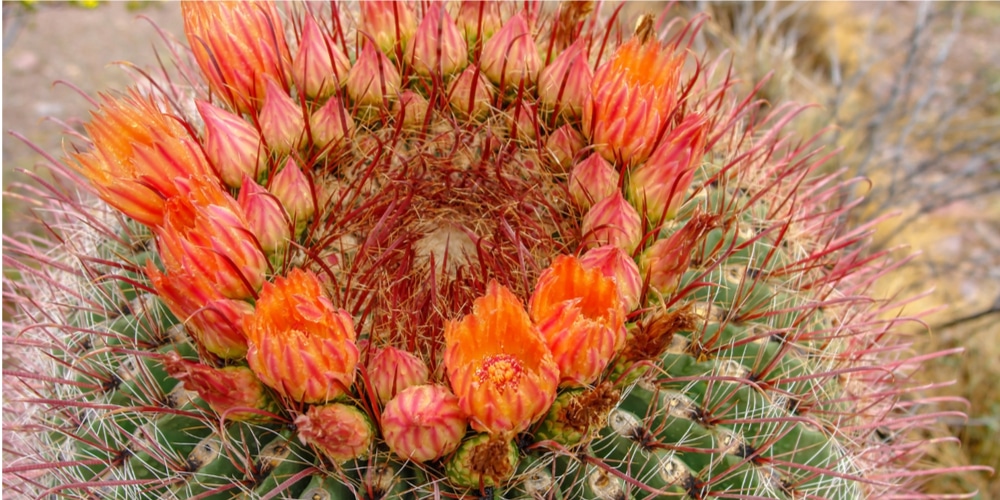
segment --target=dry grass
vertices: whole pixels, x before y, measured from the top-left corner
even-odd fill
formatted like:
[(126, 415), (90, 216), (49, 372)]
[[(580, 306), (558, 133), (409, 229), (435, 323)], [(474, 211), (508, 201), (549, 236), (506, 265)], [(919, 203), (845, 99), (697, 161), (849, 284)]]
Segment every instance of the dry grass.
[[(919, 4), (803, 3), (690, 3), (685, 8), (712, 13), (703, 35), (704, 47), (731, 49), (738, 75), (753, 75), (747, 86), (773, 72), (762, 93), (770, 102), (817, 102), (821, 107), (795, 124), (805, 138), (832, 124), (824, 137), (830, 146), (843, 149), (831, 168), (842, 168), (872, 181), (862, 184), (864, 192), (844, 193), (849, 196), (865, 195), (866, 201), (855, 214), (856, 222), (892, 213), (899, 214), (880, 225), (874, 237), (877, 248), (895, 248), (901, 258), (916, 251), (922, 255), (880, 283), (879, 294), (909, 296), (931, 292), (908, 305), (905, 314), (929, 310), (924, 319), (930, 327), (916, 330), (918, 341), (913, 350), (924, 353), (964, 346), (966, 353), (931, 362), (917, 376), (929, 382), (954, 379), (954, 386), (933, 391), (936, 396), (959, 395), (969, 401), (969, 407), (943, 402), (940, 409), (966, 410), (969, 420), (941, 422), (939, 435), (957, 437), (961, 446), (949, 443), (936, 446), (928, 458), (941, 467), (984, 465), (1000, 469), (1000, 356), (1000, 230), (1000, 57), (990, 47), (1000, 15), (1000, 4)], [(975, 498), (1000, 498), (1000, 481), (985, 472), (971, 472), (938, 478), (925, 486), (929, 494), (980, 492)]]

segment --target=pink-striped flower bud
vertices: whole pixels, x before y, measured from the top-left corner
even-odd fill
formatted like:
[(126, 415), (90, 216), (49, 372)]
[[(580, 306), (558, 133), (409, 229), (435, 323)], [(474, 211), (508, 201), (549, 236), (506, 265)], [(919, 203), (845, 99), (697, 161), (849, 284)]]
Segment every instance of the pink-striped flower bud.
[(581, 265), (587, 269), (598, 269), (604, 276), (613, 280), (617, 286), (619, 294), (627, 312), (634, 310), (638, 305), (643, 285), (643, 281), (638, 266), (632, 258), (620, 248), (608, 245), (594, 248), (586, 252), (580, 259)]
[(574, 129), (572, 125), (567, 124), (558, 128), (550, 134), (546, 142), (546, 147), (549, 157), (559, 172), (564, 172), (570, 168), (578, 152), (586, 145), (585, 140), (581, 134)]
[(525, 100), (520, 100), (512, 103), (508, 108), (508, 118), (510, 122), (511, 136), (520, 141), (530, 142), (534, 141), (537, 136), (536, 131), (539, 125), (538, 120), (538, 113), (535, 105)]
[(355, 122), (338, 97), (332, 97), (319, 109), (312, 113), (310, 117), (310, 129), (314, 146), (322, 150), (327, 150), (346, 138), (350, 137), (354, 133)]
[(314, 446), (320, 453), (338, 465), (348, 461), (367, 456), (373, 443), (375, 434), (374, 427), (367, 415), (357, 408), (345, 404), (336, 403), (320, 406), (313, 406), (304, 414), (297, 417), (294, 422), (300, 439), (303, 444)]
[(426, 383), (429, 379), (429, 369), (424, 361), (411, 353), (391, 346), (376, 350), (369, 360), (367, 367), (369, 378), (377, 394), (379, 400), (383, 405), (396, 395), (409, 387)]
[(696, 167), (704, 154), (705, 146), (705, 121), (700, 115), (688, 115), (661, 143), (645, 163), (630, 172), (628, 189), (630, 201), (637, 207), (645, 207), (646, 216), (652, 221), (672, 219), (685, 198), (693, 179)]
[(305, 123), (302, 109), (279, 84), (268, 78), (266, 97), (258, 118), (262, 135), (271, 153), (279, 155), (287, 154), (303, 145), (306, 138), (304, 133)]
[(614, 194), (596, 203), (583, 217), (582, 227), (584, 234), (584, 245), (590, 246), (613, 245), (622, 249), (630, 254), (634, 252), (638, 246), (642, 236), (642, 224), (640, 215), (627, 201), (621, 193), (617, 191)]
[(581, 117), (583, 112), (583, 108), (590, 96), (593, 72), (588, 63), (585, 52), (583, 39), (578, 39), (542, 70), (539, 76), (538, 91), (539, 100), (548, 110), (557, 110), (561, 114), (574, 119)]
[(409, 63), (417, 74), (426, 77), (434, 74), (444, 77), (449, 76), (465, 68), (468, 64), (468, 58), (466, 41), (455, 25), (454, 21), (441, 4), (432, 4), (424, 16), (414, 37), (408, 45), (405, 54), (404, 60)]
[(336, 44), (332, 43), (332, 39), (324, 34), (318, 24), (311, 15), (306, 15), (304, 21), (302, 35), (299, 47), (292, 64), (292, 74), (294, 82), (309, 98), (325, 98), (331, 95), (345, 78), (350, 66), (349, 60)]
[(664, 294), (669, 293), (677, 287), (681, 278), (690, 265), (692, 251), (699, 245), (710, 230), (714, 228), (717, 223), (713, 215), (701, 214), (693, 217), (683, 227), (667, 238), (658, 240), (643, 252), (639, 259), (639, 266), (644, 280), (648, 280), (650, 287)]
[(265, 168), (267, 155), (261, 150), (261, 138), (259, 132), (243, 118), (204, 101), (198, 100), (196, 106), (205, 124), (203, 146), (205, 153), (222, 180), (227, 186), (235, 188), (240, 186), (244, 173), (256, 179)]
[(473, 46), (477, 43), (483, 43), (488, 40), (500, 29), (503, 22), (500, 11), (500, 4), (495, 0), (462, 0), (456, 19), (456, 24), (463, 33), (469, 45)]
[(276, 196), (295, 225), (296, 229), (296, 235), (298, 235), (315, 212), (315, 207), (312, 192), (311, 184), (294, 158), (288, 158), (284, 168), (274, 175), (268, 190)]
[(358, 104), (364, 106), (381, 106), (384, 98), (389, 98), (397, 95), (401, 86), (401, 77), (395, 65), (382, 53), (375, 49), (371, 43), (365, 41), (361, 52), (354, 66), (349, 71), (345, 85), (348, 95)]
[(217, 413), (224, 416), (227, 420), (259, 422), (270, 420), (269, 416), (257, 410), (273, 413), (279, 409), (267, 391), (264, 385), (247, 366), (231, 366), (220, 368), (215, 368), (204, 364), (182, 359), (176, 352), (169, 352), (163, 360), (164, 367), (170, 376), (183, 382), (185, 389), (194, 391)]
[(289, 219), (281, 203), (277, 198), (255, 182), (248, 176), (244, 176), (237, 201), (245, 214), (250, 228), (256, 237), (265, 253), (271, 254), (286, 247), (291, 238)]
[(382, 429), (386, 443), (395, 454), (404, 459), (419, 462), (425, 462), (442, 457), (454, 451), (461, 442), (467, 427), (467, 417), (460, 407), (458, 398), (446, 388), (438, 385), (417, 385), (402, 391), (387, 403), (381, 415)]
[(609, 197), (619, 191), (618, 185), (619, 175), (608, 161), (598, 154), (594, 153), (584, 160), (574, 166), (570, 174), (569, 187), (570, 194), (577, 205), (582, 209), (588, 209), (596, 203)]
[(429, 102), (421, 95), (410, 90), (406, 90), (401, 93), (398, 100), (393, 107), (393, 112), (397, 119), (402, 121), (404, 128), (411, 129), (419, 129), (423, 127), (429, 107)]
[(490, 40), (485, 43), (480, 60), (480, 64), (487, 77), (496, 84), (517, 89), (523, 81), (525, 87), (535, 81), (541, 66), (541, 61), (532, 35), (523, 11), (505, 22), (502, 27)]
[(396, 1), (367, 0), (360, 3), (360, 29), (365, 35), (370, 36), (380, 51), (394, 57), (397, 43), (404, 49), (417, 30), (417, 22), (415, 14), (407, 2)]
[(487, 115), (491, 109), (491, 103), (494, 93), (494, 87), (477, 67), (468, 67), (451, 83), (448, 93), (450, 106), (457, 115), (467, 118), (481, 118)]

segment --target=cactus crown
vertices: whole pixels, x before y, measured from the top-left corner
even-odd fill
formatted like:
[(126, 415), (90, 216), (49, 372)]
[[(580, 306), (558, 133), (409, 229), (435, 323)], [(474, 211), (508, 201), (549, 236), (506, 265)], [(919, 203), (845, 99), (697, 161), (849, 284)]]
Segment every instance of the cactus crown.
[[(802, 108), (780, 105), (765, 115), (752, 97), (734, 98), (727, 68), (688, 55), (700, 21), (668, 21), (668, 16), (643, 16), (632, 35), (617, 28), (621, 11), (597, 12), (588, 2), (546, 6), (467, 1), (455, 6), (363, 1), (357, 13), (338, 5), (307, 6), (216, 2), (182, 4), (189, 51), (175, 50), (180, 75), (150, 78), (153, 90), (103, 96), (87, 128), (91, 143), (52, 169), (70, 183), (69, 192), (50, 185), (47, 239), (6, 240), (5, 248), (21, 278), (4, 282), (18, 318), (3, 340), (24, 355), (5, 370), (5, 489), (27, 495), (97, 498), (452, 498), (851, 498), (914, 495), (921, 446), (901, 437), (934, 417), (909, 414), (907, 372), (920, 360), (908, 358), (880, 304), (864, 292), (891, 264), (864, 251), (867, 230), (840, 227), (842, 182), (818, 173), (823, 155), (781, 133)], [(102, 203), (75, 197), (81, 176)]]

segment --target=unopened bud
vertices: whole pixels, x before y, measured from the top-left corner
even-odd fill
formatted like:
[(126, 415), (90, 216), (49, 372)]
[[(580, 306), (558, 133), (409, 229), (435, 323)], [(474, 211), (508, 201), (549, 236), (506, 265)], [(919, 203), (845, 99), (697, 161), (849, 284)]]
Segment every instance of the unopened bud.
[(390, 1), (373, 0), (360, 2), (361, 19), (360, 28), (363, 33), (371, 37), (379, 50), (394, 57), (397, 44), (405, 47), (416, 31), (417, 23), (413, 10), (406, 2), (398, 1)]
[(266, 166), (266, 156), (261, 149), (261, 137), (257, 130), (241, 117), (206, 102), (198, 100), (195, 104), (205, 124), (204, 152), (225, 184), (230, 187), (239, 187), (244, 174), (257, 178)]
[(352, 135), (355, 125), (350, 113), (346, 110), (339, 98), (333, 96), (319, 109), (310, 116), (310, 129), (314, 145), (321, 150), (326, 150)]
[(499, 3), (495, 0), (462, 0), (456, 20), (456, 24), (462, 31), (469, 45), (473, 46), (477, 43), (483, 43), (488, 40), (500, 29), (503, 22), (500, 12)]
[(271, 254), (285, 247), (291, 238), (289, 220), (281, 203), (277, 198), (255, 182), (248, 176), (244, 176), (237, 200), (245, 214), (249, 225), (265, 253)]
[(348, 461), (367, 456), (374, 440), (374, 428), (366, 414), (357, 408), (345, 404), (336, 403), (320, 406), (313, 406), (304, 414), (296, 418), (295, 423), (302, 444), (314, 446), (317, 450), (336, 464), (341, 464)]
[(601, 270), (603, 275), (615, 281), (620, 296), (627, 312), (634, 310), (638, 305), (643, 283), (639, 268), (633, 259), (620, 248), (608, 245), (595, 248), (588, 251), (581, 257), (580, 261), (584, 268)]
[(578, 118), (582, 116), (584, 106), (590, 96), (593, 72), (588, 63), (584, 50), (583, 40), (579, 39), (558, 55), (553, 62), (544, 68), (539, 76), (538, 91), (539, 101), (549, 109), (558, 109), (560, 114), (564, 114), (571, 118)]
[(468, 67), (452, 82), (449, 88), (449, 102), (452, 109), (459, 116), (469, 118), (481, 118), (488, 114), (491, 108), (491, 104), (494, 88), (477, 67)]
[(429, 370), (424, 361), (409, 352), (393, 347), (386, 347), (377, 350), (370, 358), (367, 368), (370, 380), (376, 391), (379, 400), (383, 405), (396, 395), (409, 387), (426, 383), (429, 378)]
[(546, 142), (546, 148), (548, 152), (548, 156), (559, 172), (564, 172), (570, 168), (577, 154), (585, 145), (585, 141), (582, 135), (574, 129), (572, 125), (567, 124), (560, 127), (550, 134)]
[(598, 154), (594, 153), (584, 160), (574, 166), (571, 172), (568, 191), (579, 208), (588, 209), (596, 202), (609, 197), (618, 192), (618, 185), (619, 175), (608, 161)]
[(311, 184), (302, 171), (300, 167), (293, 159), (289, 157), (284, 168), (273, 176), (269, 189), (281, 202), (286, 211), (296, 226), (296, 236), (304, 229), (305, 223), (315, 214), (315, 208), (312, 196)]
[(398, 94), (401, 84), (401, 78), (398, 71), (392, 62), (382, 53), (376, 50), (371, 43), (365, 41), (361, 52), (354, 66), (349, 71), (345, 85), (348, 95), (358, 104), (362, 106), (381, 106), (384, 99)]
[(330, 43), (330, 38), (324, 35), (312, 16), (306, 15), (304, 21), (301, 41), (292, 65), (292, 72), (295, 83), (309, 98), (325, 98), (331, 95), (346, 77), (350, 64), (345, 54), (334, 44)]
[(484, 46), (480, 61), (483, 71), (490, 80), (496, 84), (517, 89), (522, 83), (526, 86), (535, 81), (541, 66), (541, 61), (524, 13), (519, 13), (505, 22), (502, 27)]
[(437, 385), (417, 385), (409, 388), (401, 392), (388, 402), (382, 413), (382, 428), (386, 443), (394, 453), (404, 459), (422, 462), (436, 459), (455, 451), (467, 429), (467, 418), (460, 408), (457, 397), (444, 387)]
[(405, 61), (409, 63), (417, 74), (426, 77), (435, 74), (445, 77), (460, 71), (468, 65), (468, 58), (466, 42), (449, 14), (440, 4), (432, 4), (424, 16), (414, 37), (408, 45), (405, 55)]
[(586, 245), (590, 246), (611, 245), (617, 246), (630, 254), (636, 250), (642, 237), (642, 224), (640, 214), (625, 199), (620, 192), (616, 191), (613, 195), (598, 202), (584, 215), (582, 226)]
[(306, 139), (304, 134), (305, 124), (302, 110), (281, 86), (272, 79), (268, 79), (265, 102), (258, 117), (263, 137), (272, 154), (283, 155), (301, 147)]

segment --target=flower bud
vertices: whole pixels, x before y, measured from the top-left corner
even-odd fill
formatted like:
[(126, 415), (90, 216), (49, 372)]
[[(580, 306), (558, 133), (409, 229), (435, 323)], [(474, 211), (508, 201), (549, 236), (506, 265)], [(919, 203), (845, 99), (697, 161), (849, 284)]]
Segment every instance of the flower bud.
[(537, 136), (536, 131), (538, 125), (538, 113), (535, 105), (525, 100), (517, 100), (508, 107), (508, 118), (510, 122), (511, 136), (520, 141), (529, 142), (533, 142)]
[(437, 385), (415, 385), (401, 392), (387, 403), (381, 415), (382, 428), (386, 443), (395, 454), (406, 460), (424, 462), (436, 459), (449, 454), (457, 448), (466, 432), (467, 418), (459, 406), (458, 398), (447, 389)]
[(354, 120), (337, 97), (332, 97), (319, 109), (312, 113), (310, 117), (310, 129), (314, 145), (321, 150), (326, 150), (346, 138), (350, 137), (353, 133), (355, 126)]
[(638, 266), (632, 258), (620, 248), (608, 245), (594, 248), (586, 252), (579, 260), (585, 269), (597, 269), (605, 276), (612, 279), (616, 284), (627, 313), (634, 310), (638, 305), (643, 285), (643, 281)]
[(244, 212), (251, 230), (256, 237), (264, 253), (271, 254), (286, 247), (291, 239), (289, 219), (280, 201), (248, 176), (244, 176), (237, 200)]
[(271, 153), (277, 155), (284, 155), (304, 145), (306, 137), (304, 133), (305, 123), (302, 110), (281, 86), (272, 80), (268, 79), (266, 97), (258, 118), (261, 129), (261, 133)]
[(240, 186), (244, 173), (256, 179), (267, 165), (266, 155), (261, 149), (261, 138), (259, 132), (250, 124), (241, 117), (224, 110), (204, 101), (198, 100), (196, 106), (205, 124), (205, 137), (203, 143), (205, 153), (223, 181), (227, 186), (235, 188)]
[(404, 128), (412, 130), (417, 129), (421, 129), (424, 125), (429, 107), (428, 101), (421, 95), (409, 90), (401, 92), (398, 101), (393, 104), (393, 112), (396, 116), (398, 120), (402, 120)]
[(665, 138), (645, 163), (630, 171), (628, 190), (631, 201), (637, 207), (644, 207), (648, 220), (655, 221), (673, 218), (686, 196), (697, 166), (704, 154), (705, 139), (703, 118), (697, 115), (688, 115), (684, 121)]
[(292, 64), (292, 71), (293, 79), (298, 87), (310, 98), (325, 98), (331, 95), (345, 78), (350, 67), (350, 63), (347, 57), (336, 44), (331, 43), (331, 39), (323, 34), (319, 26), (311, 15), (306, 15), (302, 30), (302, 35), (299, 47)]
[(550, 134), (546, 141), (546, 148), (550, 158), (559, 172), (564, 172), (570, 168), (577, 154), (585, 145), (585, 141), (582, 135), (574, 129), (572, 125), (567, 124), (558, 128)]
[(483, 43), (488, 40), (501, 28), (503, 21), (500, 12), (500, 4), (495, 0), (462, 0), (456, 20), (456, 24), (463, 33), (469, 45), (474, 47), (476, 43)]
[(375, 434), (374, 426), (366, 414), (357, 408), (345, 404), (335, 403), (330, 405), (313, 406), (304, 414), (298, 416), (294, 422), (300, 439), (303, 444), (313, 446), (323, 455), (338, 465), (367, 456), (373, 443)]
[(490, 112), (494, 91), (493, 87), (477, 67), (467, 67), (451, 84), (448, 91), (450, 107), (458, 116), (472, 119), (485, 117)]
[(582, 209), (588, 209), (596, 202), (610, 197), (619, 191), (618, 182), (619, 176), (610, 163), (598, 154), (594, 153), (581, 162), (575, 165), (571, 172), (569, 183), (569, 192), (578, 207)]
[(652, 288), (664, 294), (671, 292), (677, 287), (681, 278), (690, 265), (691, 254), (694, 249), (717, 223), (714, 216), (703, 214), (692, 217), (684, 226), (667, 238), (658, 240), (643, 252), (639, 259), (639, 265), (642, 275)]
[(630, 254), (636, 250), (642, 238), (642, 222), (639, 213), (625, 199), (617, 190), (614, 194), (598, 202), (584, 215), (582, 225), (584, 236), (584, 244), (588, 246), (615, 245)]
[(270, 420), (270, 416), (252, 410), (262, 410), (266, 412), (275, 412), (278, 408), (262, 383), (247, 366), (232, 366), (216, 368), (203, 364), (182, 359), (176, 352), (169, 352), (164, 360), (164, 367), (170, 376), (183, 382), (186, 389), (194, 391), (217, 413), (229, 420), (258, 422)]
[(448, 461), (445, 467), (445, 471), (449, 480), (457, 486), (467, 488), (495, 487), (503, 484), (512, 477), (516, 470), (520, 460), (517, 447), (512, 440), (493, 437), (487, 434), (478, 434), (462, 442), (457, 450)]
[(590, 95), (590, 89), (593, 78), (593, 72), (588, 64), (584, 49), (583, 39), (578, 39), (572, 45), (562, 52), (547, 66), (542, 70), (539, 76), (538, 91), (539, 100), (548, 110), (556, 110), (570, 118), (576, 119), (582, 116), (583, 109)]
[(412, 9), (406, 2), (398, 1), (369, 0), (360, 3), (360, 10), (361, 14), (360, 29), (364, 34), (370, 36), (380, 51), (391, 56), (395, 56), (395, 49), (397, 44), (405, 48), (417, 29), (417, 21)]
[(401, 86), (401, 77), (393, 63), (382, 53), (376, 50), (369, 41), (365, 41), (361, 52), (356, 62), (349, 72), (345, 84), (348, 95), (360, 106), (382, 106), (384, 98), (389, 98), (398, 94)]
[(375, 350), (369, 361), (367, 367), (369, 378), (376, 391), (379, 401), (384, 404), (400, 392), (409, 387), (426, 383), (429, 378), (429, 369), (422, 359), (406, 351), (391, 346)]
[(466, 42), (462, 35), (456, 27), (454, 21), (441, 4), (432, 4), (425, 14), (414, 37), (408, 45), (405, 54), (404, 60), (411, 65), (416, 73), (421, 76), (428, 77), (434, 74), (444, 77), (450, 76), (468, 66), (468, 56)]
[(305, 225), (315, 213), (315, 207), (310, 183), (294, 159), (288, 158), (284, 168), (277, 172), (272, 179), (268, 190), (279, 200), (296, 227), (296, 236), (304, 229)]
[(273, 283), (265, 283), (253, 313), (244, 319), (244, 325), (249, 347), (247, 358), (250, 367), (265, 384), (292, 401), (310, 403), (323, 403), (347, 394), (354, 382), (359, 353), (355, 345), (356, 336), (352, 319), (345, 311), (336, 309), (323, 291), (315, 274), (295, 268), (285, 277), (278, 276)]
[(480, 60), (480, 64), (485, 75), (495, 84), (516, 89), (523, 83), (526, 87), (534, 81), (542, 64), (524, 13), (522, 12), (507, 20), (496, 34), (485, 43)]
[(624, 341), (626, 333), (624, 326), (625, 313), (616, 284), (596, 269), (585, 269), (576, 257), (561, 255), (554, 260), (551, 266), (542, 272), (529, 302), (529, 310), (559, 369), (562, 382), (572, 385), (586, 385), (596, 380)]

